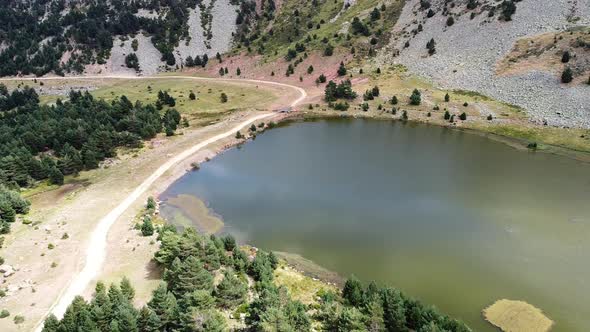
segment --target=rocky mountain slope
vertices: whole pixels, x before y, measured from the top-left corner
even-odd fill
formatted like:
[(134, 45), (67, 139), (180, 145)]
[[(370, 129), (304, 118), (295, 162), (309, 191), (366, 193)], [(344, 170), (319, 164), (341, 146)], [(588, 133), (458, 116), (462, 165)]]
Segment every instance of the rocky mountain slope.
[(0, 44), (0, 76), (29, 75), (98, 73), (129, 73), (152, 74), (161, 70), (174, 70), (183, 65), (186, 58), (227, 52), (231, 47), (236, 26), (238, 5), (245, 0), (138, 0), (103, 1), (75, 0), (7, 0), (0, 9)]
[[(509, 19), (503, 17), (503, 3), (496, 1), (482, 1), (408, 0), (394, 29), (390, 43), (379, 53), (379, 63), (401, 63), (415, 73), (424, 76), (445, 87), (475, 91), (520, 106), (528, 111), (534, 120), (560, 126), (579, 126), (590, 129), (590, 85), (587, 85), (590, 68), (585, 60), (574, 72), (574, 82), (567, 84), (562, 83), (559, 76), (568, 64), (561, 64), (559, 60), (565, 51), (571, 51), (573, 46), (560, 44), (558, 38), (547, 47), (556, 63), (553, 69), (549, 69), (542, 66), (500, 75), (498, 66), (511, 52), (519, 40), (528, 37), (530, 44), (541, 34), (561, 32), (590, 25), (590, 0), (525, 0), (514, 2), (516, 9)], [(590, 47), (578, 47), (575, 53), (578, 59), (590, 59)], [(590, 44), (590, 38), (587, 31), (581, 38)], [(427, 45), (432, 39), (434, 43), (430, 52)]]

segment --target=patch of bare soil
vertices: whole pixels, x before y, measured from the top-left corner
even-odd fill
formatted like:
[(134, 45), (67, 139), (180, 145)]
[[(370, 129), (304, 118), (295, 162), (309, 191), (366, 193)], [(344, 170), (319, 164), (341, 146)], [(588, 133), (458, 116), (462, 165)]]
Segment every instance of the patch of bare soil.
[[(289, 62), (282, 58), (271, 60), (266, 60), (261, 56), (250, 56), (245, 54), (241, 54), (230, 56), (223, 58), (221, 63), (216, 59), (212, 58), (206, 68), (185, 68), (184, 72), (201, 76), (216, 77), (222, 77), (219, 73), (220, 69), (228, 68), (228, 74), (224, 75), (225, 78), (242, 78), (272, 81), (294, 85), (305, 89), (308, 95), (307, 101), (315, 103), (319, 102), (324, 92), (324, 84), (316, 85), (316, 79), (322, 74), (326, 76), (327, 80), (339, 81), (351, 77), (338, 77), (337, 71), (341, 61), (346, 63), (352, 59), (352, 55), (345, 53), (336, 53), (332, 56), (327, 57), (315, 52), (313, 52), (294, 68), (294, 73), (286, 77), (286, 72), (289, 65), (294, 63), (294, 61)], [(277, 100), (278, 105), (285, 105), (284, 100)], [(313, 71), (308, 73), (309, 66), (313, 67)], [(237, 68), (240, 68), (241, 75), (237, 75)]]

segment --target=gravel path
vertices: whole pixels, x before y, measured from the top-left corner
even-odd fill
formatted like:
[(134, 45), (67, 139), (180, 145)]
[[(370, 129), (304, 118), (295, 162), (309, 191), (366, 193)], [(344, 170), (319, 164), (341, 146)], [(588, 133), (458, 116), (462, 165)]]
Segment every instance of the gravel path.
[[(511, 22), (502, 22), (497, 20), (498, 13), (492, 20), (487, 17), (487, 11), (471, 20), (468, 13), (455, 18), (455, 24), (450, 27), (446, 26), (447, 17), (441, 14), (443, 0), (432, 0), (433, 8), (437, 13), (434, 17), (424, 20), (424, 12), (417, 11), (419, 0), (408, 0), (394, 30), (398, 33), (405, 32), (406, 36), (393, 41), (379, 55), (379, 63), (401, 63), (417, 74), (431, 79), (443, 87), (477, 91), (503, 101), (520, 106), (527, 110), (533, 121), (540, 122), (547, 120), (550, 125), (590, 128), (590, 86), (586, 85), (567, 86), (560, 83), (559, 77), (543, 72), (530, 72), (526, 74), (508, 77), (497, 77), (494, 72), (496, 63), (508, 53), (517, 39), (547, 32), (561, 31), (575, 25), (590, 25), (590, 0), (524, 0), (517, 3), (517, 10)], [(426, 43), (433, 37), (436, 42), (436, 54), (427, 57)], [(409, 32), (417, 27), (420, 22), (424, 29), (411, 39)], [(575, 24), (567, 22), (575, 17), (579, 18)], [(407, 39), (411, 42), (409, 48), (403, 48)], [(394, 56), (397, 50), (401, 51), (398, 57)], [(452, 10), (464, 9), (463, 5)]]

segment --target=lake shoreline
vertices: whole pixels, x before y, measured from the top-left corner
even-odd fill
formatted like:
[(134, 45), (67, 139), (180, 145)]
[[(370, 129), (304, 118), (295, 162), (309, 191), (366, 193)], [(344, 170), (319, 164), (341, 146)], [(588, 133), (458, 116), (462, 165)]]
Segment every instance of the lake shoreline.
[[(441, 127), (477, 135), (509, 146), (519, 151), (532, 153), (537, 152), (552, 154), (590, 164), (590, 154), (581, 151), (581, 155), (576, 155), (577, 151), (561, 147), (554, 147), (554, 150), (550, 149), (538, 150), (533, 151), (527, 148), (527, 142), (519, 138), (503, 136), (475, 129), (458, 127), (419, 120), (408, 120), (407, 123), (412, 124)], [(298, 112), (280, 113), (269, 119), (275, 123), (275, 127), (265, 127), (263, 131), (256, 133), (260, 135), (266, 131), (300, 122), (346, 119), (360, 119), (374, 121), (398, 121), (403, 122), (403, 120), (380, 115), (357, 113), (353, 114), (311, 111), (302, 111)], [(233, 138), (231, 142), (224, 144), (221, 148), (217, 148), (205, 156), (196, 156), (190, 157), (185, 160), (173, 170), (172, 174), (158, 184), (158, 200), (162, 201), (161, 195), (178, 180), (191, 172), (199, 172), (192, 165), (206, 162), (231, 149), (236, 148), (250, 140), (255, 140), (256, 135), (251, 135), (248, 131), (242, 139)], [(290, 253), (284, 253), (283, 258), (293, 267), (298, 269), (307, 276), (318, 279), (328, 284), (342, 284), (342, 277), (331, 271), (326, 270), (320, 265), (314, 263), (310, 265), (306, 258)], [(206, 218), (211, 216), (211, 210), (203, 199), (195, 196), (196, 199), (206, 206), (208, 212), (200, 214), (198, 218)], [(324, 269), (326, 273), (320, 273), (316, 271)], [(307, 269), (306, 266), (313, 266)]]
[(348, 113), (346, 112), (305, 110), (307, 111), (289, 113), (286, 117), (282, 119), (281, 124), (285, 125), (290, 122), (326, 120), (337, 119), (360, 119), (380, 121), (393, 121), (406, 122), (410, 124), (416, 124), (440, 127), (476, 135), (507, 145), (517, 150), (524, 152), (552, 154), (585, 163), (590, 163), (590, 152), (582, 151), (568, 147), (544, 144), (539, 148), (535, 149), (531, 149), (527, 147), (530, 142), (522, 138), (502, 135), (476, 128), (460, 127), (452, 125), (435, 122), (420, 118), (416, 119), (403, 120), (397, 117), (393, 117), (389, 114)]

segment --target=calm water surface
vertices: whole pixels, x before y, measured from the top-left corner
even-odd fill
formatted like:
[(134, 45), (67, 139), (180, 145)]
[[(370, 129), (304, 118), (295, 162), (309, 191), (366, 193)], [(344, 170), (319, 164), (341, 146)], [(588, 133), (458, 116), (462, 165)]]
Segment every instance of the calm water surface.
[(205, 200), (212, 210), (224, 217), (226, 230), (241, 240), (265, 249), (297, 253), (345, 276), (353, 274), (364, 280), (374, 280), (394, 286), (468, 323), (478, 331), (495, 331), (481, 317), (481, 309), (501, 298), (524, 300), (542, 309), (556, 324), (554, 331), (590, 331), (590, 165), (547, 154), (523, 152), (479, 136), (438, 127), (362, 120), (341, 120), (300, 123), (269, 131), (238, 149), (233, 149), (204, 164), (198, 172), (189, 173), (178, 181), (164, 194), (164, 198), (181, 194), (193, 194)]

